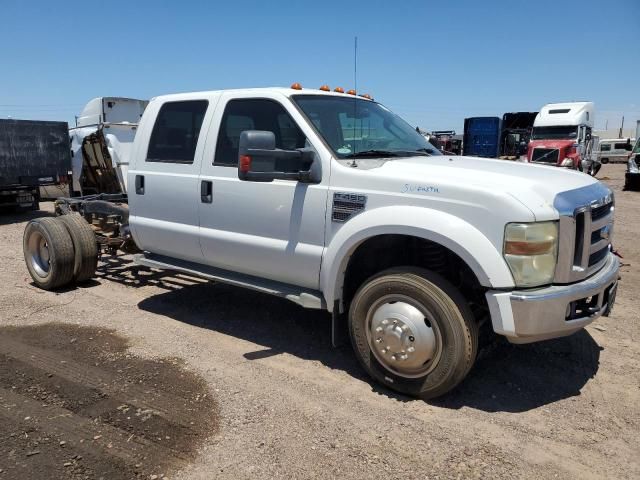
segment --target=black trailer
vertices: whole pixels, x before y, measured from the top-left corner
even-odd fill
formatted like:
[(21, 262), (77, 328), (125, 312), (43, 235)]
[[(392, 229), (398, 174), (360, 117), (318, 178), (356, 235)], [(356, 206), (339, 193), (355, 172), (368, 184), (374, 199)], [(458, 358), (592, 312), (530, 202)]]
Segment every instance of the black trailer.
[(527, 154), (527, 149), (537, 112), (513, 112), (509, 113), (505, 113), (502, 118), (501, 146), (499, 155), (501, 158), (514, 159)]
[(70, 182), (71, 160), (67, 122), (0, 119), (0, 207), (15, 207), (34, 210), (39, 208), (39, 186), (56, 185)]

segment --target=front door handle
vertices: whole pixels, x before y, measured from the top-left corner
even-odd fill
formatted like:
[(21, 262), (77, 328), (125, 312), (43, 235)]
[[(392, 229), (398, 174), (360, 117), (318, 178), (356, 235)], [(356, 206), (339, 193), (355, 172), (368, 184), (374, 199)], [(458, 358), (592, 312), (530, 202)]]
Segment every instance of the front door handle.
[(201, 183), (201, 202), (204, 203), (212, 203), (212, 182), (207, 180), (202, 180)]
[(140, 195), (144, 195), (145, 187), (145, 177), (142, 175), (136, 175), (135, 180), (135, 190), (136, 194)]

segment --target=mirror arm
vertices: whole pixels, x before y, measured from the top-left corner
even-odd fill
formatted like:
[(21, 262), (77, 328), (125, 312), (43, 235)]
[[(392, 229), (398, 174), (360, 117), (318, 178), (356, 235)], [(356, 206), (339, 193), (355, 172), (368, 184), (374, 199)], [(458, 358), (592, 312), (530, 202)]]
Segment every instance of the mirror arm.
[(265, 156), (269, 157), (276, 155), (279, 159), (295, 158), (299, 158), (303, 155), (299, 150), (295, 150), (269, 149), (246, 149), (246, 155), (251, 156), (258, 156), (256, 157)]

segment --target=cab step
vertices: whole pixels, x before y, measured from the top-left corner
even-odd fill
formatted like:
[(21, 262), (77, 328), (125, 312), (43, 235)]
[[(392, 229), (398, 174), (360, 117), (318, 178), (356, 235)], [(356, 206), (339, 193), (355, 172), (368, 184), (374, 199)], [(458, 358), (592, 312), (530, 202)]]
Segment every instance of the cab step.
[(271, 280), (229, 271), (193, 262), (186, 261), (160, 255), (146, 253), (134, 255), (134, 263), (151, 268), (163, 270), (170, 270), (219, 282), (253, 290), (287, 299), (305, 308), (314, 309), (326, 309), (326, 303), (321, 292), (308, 289), (302, 289), (296, 286)]

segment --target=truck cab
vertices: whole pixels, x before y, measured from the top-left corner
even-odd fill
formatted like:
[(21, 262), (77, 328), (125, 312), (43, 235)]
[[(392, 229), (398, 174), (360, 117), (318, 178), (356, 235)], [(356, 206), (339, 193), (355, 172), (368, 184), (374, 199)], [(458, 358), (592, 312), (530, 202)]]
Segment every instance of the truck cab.
[(528, 146), (528, 162), (583, 170), (583, 162), (587, 162), (591, 159), (593, 143), (592, 132), (594, 121), (594, 106), (592, 102), (575, 102), (571, 103), (557, 103), (545, 105), (535, 119), (531, 139)]
[[(578, 172), (483, 158), (434, 154), (434, 148), (416, 129), (369, 96), (303, 87), (296, 83), (290, 88), (245, 89), (175, 94), (153, 98), (144, 111), (132, 147), (128, 173), (128, 206), (120, 196), (116, 206), (106, 198), (60, 199), (56, 206), (63, 219), (77, 212), (97, 228), (104, 223), (109, 231), (96, 237), (101, 250), (137, 251), (135, 262), (148, 267), (173, 270), (276, 295), (305, 307), (330, 311), (334, 345), (350, 339), (358, 361), (375, 380), (399, 392), (428, 399), (444, 394), (462, 381), (475, 362), (481, 330), (503, 336), (513, 343), (525, 343), (572, 334), (611, 310), (615, 299), (619, 264), (611, 249), (614, 207), (613, 194), (604, 184)], [(66, 283), (73, 268), (60, 258), (74, 246), (49, 255), (63, 236), (54, 219), (30, 222), (25, 233), (25, 258), (34, 282), (46, 289)], [(64, 267), (56, 281), (49, 280)], [(54, 257), (56, 264), (42, 261)]]
[(89, 101), (76, 119), (76, 124), (74, 128), (69, 129), (69, 140), (71, 149), (73, 178), (71, 189), (71, 196), (76, 196), (102, 193), (113, 194), (126, 192), (127, 170), (131, 147), (135, 137), (138, 123), (148, 102), (143, 100), (119, 97), (98, 97)]

